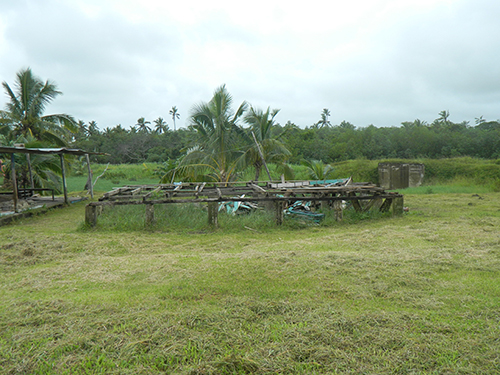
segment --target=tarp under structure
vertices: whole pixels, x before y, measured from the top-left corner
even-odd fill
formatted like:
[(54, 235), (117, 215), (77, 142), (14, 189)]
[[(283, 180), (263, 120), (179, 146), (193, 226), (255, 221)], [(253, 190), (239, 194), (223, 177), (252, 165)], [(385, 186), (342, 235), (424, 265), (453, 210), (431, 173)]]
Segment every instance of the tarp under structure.
[[(79, 149), (63, 148), (28, 148), (21, 146), (10, 147), (8, 146), (0, 146), (0, 154), (11, 154), (11, 165), (13, 189), (14, 210), (17, 212), (18, 194), (15, 167), (15, 154), (18, 153), (28, 154), (28, 166), (31, 176), (31, 167), (29, 155), (34, 154), (50, 154), (59, 155), (61, 163), (62, 178), (64, 197), (64, 201), (67, 205), (69, 203), (68, 198), (66, 180), (64, 161), (64, 155), (72, 155), (83, 156), (85, 154), (88, 168), (89, 184), (91, 196), (93, 197), (92, 176), (90, 165), (89, 155), (108, 155), (105, 153), (90, 152)], [(31, 180), (31, 188), (34, 189), (32, 177)]]

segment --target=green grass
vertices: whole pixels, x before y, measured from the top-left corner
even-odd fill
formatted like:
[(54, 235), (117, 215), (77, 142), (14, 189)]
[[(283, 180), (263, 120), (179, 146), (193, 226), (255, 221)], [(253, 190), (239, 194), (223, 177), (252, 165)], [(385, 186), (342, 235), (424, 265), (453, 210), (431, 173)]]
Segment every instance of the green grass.
[[(346, 217), (346, 222), (318, 226), (288, 223), (277, 229), (264, 213), (233, 219), (220, 214), (221, 229), (213, 230), (202, 225), (207, 216), (201, 207), (161, 213), (172, 224), (146, 230), (141, 227), (142, 212), (105, 213), (96, 229), (83, 228), (84, 202), (0, 227), (0, 373), (45, 374), (323, 374), (346, 373), (498, 374), (500, 370), (500, 234), (500, 194), (488, 192), (475, 196), (468, 194), (406, 194), (404, 200), (410, 211), (403, 217)], [(200, 228), (195, 226), (197, 209), (201, 215)], [(183, 219), (190, 227), (179, 231)]]

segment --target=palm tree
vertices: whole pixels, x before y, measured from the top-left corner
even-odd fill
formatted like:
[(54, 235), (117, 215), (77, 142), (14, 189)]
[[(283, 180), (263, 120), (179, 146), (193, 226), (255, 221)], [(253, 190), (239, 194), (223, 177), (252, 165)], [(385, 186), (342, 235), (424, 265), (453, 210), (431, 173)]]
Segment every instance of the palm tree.
[(167, 132), (169, 130), (168, 125), (165, 120), (161, 117), (158, 117), (155, 121), (154, 119), (155, 127), (155, 133), (157, 133), (159, 134)]
[(99, 134), (99, 129), (96, 121), (93, 120), (88, 123), (88, 132), (89, 136), (91, 136)]
[(327, 108), (324, 108), (321, 114), (321, 119), (317, 124), (316, 122), (316, 127), (322, 128), (331, 126), (331, 124), (329, 120), (330, 112)]
[(53, 99), (62, 94), (54, 83), (47, 81), (45, 83), (39, 78), (34, 76), (30, 68), (19, 70), (16, 76), (15, 91), (4, 81), (2, 84), (9, 98), (9, 102), (5, 105), (5, 110), (0, 111), (0, 123), (9, 128), (11, 140), (20, 136), (27, 136), (31, 135), (38, 140), (45, 141), (51, 145), (65, 146), (69, 140), (69, 133), (78, 133), (78, 127), (77, 123), (73, 117), (67, 114), (61, 114), (43, 115), (45, 108)]
[(325, 180), (329, 178), (334, 171), (334, 168), (329, 164), (325, 164), (320, 160), (314, 160), (310, 161), (306, 160), (300, 163), (305, 166), (307, 170), (309, 177), (313, 180)]
[(179, 114), (177, 109), (176, 106), (173, 106), (169, 113), (172, 117), (174, 126), (174, 131), (176, 131), (176, 119), (178, 119), (180, 118), (180, 114)]
[(144, 117), (140, 117), (137, 121), (136, 128), (137, 126), (137, 131), (140, 132), (148, 133), (152, 130), (151, 129), (147, 124), (151, 124), (150, 121), (146, 121)]
[(237, 169), (244, 162), (243, 153), (238, 146), (238, 140), (244, 137), (244, 130), (237, 124), (246, 109), (247, 105), (244, 101), (234, 113), (231, 107), (233, 100), (224, 84), (216, 89), (212, 98), (208, 103), (202, 103), (193, 107), (190, 117), (190, 128), (196, 132), (198, 144), (187, 153), (179, 165), (185, 168), (197, 169), (196, 175), (206, 172), (210, 172), (206, 177), (222, 182), (228, 182), (233, 178)]
[(265, 112), (261, 110), (251, 107), (245, 118), (245, 122), (250, 125), (250, 130), (256, 138), (248, 137), (247, 140), (249, 147), (245, 154), (247, 163), (255, 168), (255, 181), (258, 181), (264, 161), (281, 165), (285, 163), (286, 159), (292, 154), (290, 152), (279, 139), (280, 135), (274, 137), (272, 133), (275, 124), (274, 119), (280, 110), (270, 110), (269, 106)]
[(439, 116), (441, 116), (437, 119), (442, 122), (446, 125), (450, 124), (449, 123), (448, 119), (450, 115), (449, 111), (448, 110), (444, 110), (440, 112), (439, 111)]

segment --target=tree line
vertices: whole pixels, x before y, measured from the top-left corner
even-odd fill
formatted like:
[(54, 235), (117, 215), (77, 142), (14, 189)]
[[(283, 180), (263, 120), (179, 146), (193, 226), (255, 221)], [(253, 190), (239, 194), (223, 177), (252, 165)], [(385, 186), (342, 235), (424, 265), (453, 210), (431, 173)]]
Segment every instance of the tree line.
[[(95, 121), (77, 121), (68, 114), (44, 115), (45, 107), (60, 94), (55, 84), (49, 81), (44, 82), (33, 74), (29, 68), (21, 70), (17, 75), (14, 89), (3, 81), (3, 86), (9, 99), (4, 110), (0, 111), (0, 140), (3, 145), (22, 143), (29, 147), (44, 147), (65, 146), (110, 154), (105, 156), (93, 156), (94, 161), (114, 164), (152, 162), (164, 163), (166, 180), (175, 174), (191, 178), (226, 181), (235, 178), (236, 171), (249, 167), (254, 168), (256, 180), (266, 167), (264, 161), (275, 164), (285, 174), (290, 171), (290, 165), (310, 161), (329, 163), (362, 158), (371, 160), (393, 158), (413, 159), (418, 158), (444, 158), (466, 156), (487, 159), (500, 159), (500, 120), (490, 121), (479, 116), (472, 125), (465, 121), (458, 123), (450, 122), (448, 111), (441, 111), (433, 122), (427, 123), (418, 119), (404, 122), (398, 127), (357, 127), (346, 120), (336, 125), (331, 123), (329, 110), (325, 108), (320, 114), (320, 119), (304, 129), (289, 121), (283, 125), (274, 119), (280, 110), (260, 109), (244, 102), (234, 109), (232, 97), (224, 85), (217, 88), (209, 101), (194, 106), (188, 115), (188, 127), (177, 129), (175, 121), (181, 117), (175, 105), (169, 112), (174, 126), (172, 130), (161, 116), (152, 122), (141, 116), (133, 126), (117, 126), (101, 128)], [(45, 168), (52, 168), (54, 173), (59, 173), (55, 164), (40, 159), (40, 172)]]
[[(442, 117), (443, 112), (431, 124), (420, 120), (406, 121), (399, 127), (358, 127), (346, 121), (336, 124), (318, 125), (318, 123), (302, 128), (290, 121), (284, 124), (274, 123), (272, 129), (272, 137), (277, 136), (290, 152), (289, 162), (296, 164), (304, 160), (321, 160), (327, 163), (363, 158), (371, 160), (393, 158), (413, 159), (418, 158), (430, 158), (434, 159), (467, 156), (485, 159), (500, 159), (500, 120), (488, 121), (479, 116), (473, 125), (464, 121), (459, 123), (452, 122), (446, 116)], [(156, 132), (140, 132), (133, 128), (128, 130), (119, 125), (87, 135), (76, 137), (73, 144), (84, 149), (110, 153), (109, 157), (99, 157), (98, 161), (116, 163), (159, 162), (180, 157), (186, 149), (197, 142), (197, 130), (191, 126), (174, 131), (168, 130), (160, 134)]]

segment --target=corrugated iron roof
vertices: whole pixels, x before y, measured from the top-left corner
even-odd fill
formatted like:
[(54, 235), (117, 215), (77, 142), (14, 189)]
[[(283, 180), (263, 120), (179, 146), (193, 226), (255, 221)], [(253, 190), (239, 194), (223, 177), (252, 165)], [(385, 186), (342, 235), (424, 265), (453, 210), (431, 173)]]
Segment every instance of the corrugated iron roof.
[(62, 154), (83, 155), (87, 154), (96, 155), (109, 155), (105, 153), (90, 152), (79, 149), (61, 148), (32, 148), (18, 147), (0, 146), (0, 153), (15, 153), (38, 154)]

